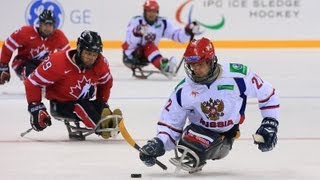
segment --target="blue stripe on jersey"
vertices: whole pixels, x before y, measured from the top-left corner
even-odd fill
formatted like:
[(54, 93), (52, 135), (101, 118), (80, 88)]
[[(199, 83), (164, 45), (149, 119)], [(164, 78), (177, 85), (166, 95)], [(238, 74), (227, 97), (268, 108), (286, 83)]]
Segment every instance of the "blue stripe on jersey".
[(181, 98), (181, 94), (182, 88), (180, 88), (176, 93), (176, 98), (178, 103), (182, 108)]
[(240, 92), (240, 96), (243, 100), (242, 105), (240, 111), (239, 110), (240, 115), (244, 115), (245, 113), (246, 106), (247, 102), (247, 97), (244, 93), (246, 90), (246, 86), (244, 81), (243, 78), (234, 78), (235, 81), (238, 87)]
[(162, 19), (163, 25), (164, 23), (164, 27), (162, 35), (163, 37), (166, 30), (167, 26), (167, 22), (166, 19)]

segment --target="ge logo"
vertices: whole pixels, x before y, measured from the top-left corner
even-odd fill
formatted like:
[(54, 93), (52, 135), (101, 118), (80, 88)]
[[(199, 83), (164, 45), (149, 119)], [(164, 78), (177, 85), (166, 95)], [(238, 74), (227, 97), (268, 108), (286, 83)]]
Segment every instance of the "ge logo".
[(64, 17), (64, 13), (62, 7), (57, 1), (53, 0), (33, 0), (27, 7), (25, 15), (26, 23), (30, 25), (39, 25), (39, 16), (42, 12), (45, 9), (53, 11), (54, 15), (55, 15), (56, 19), (55, 27), (60, 28), (62, 27)]

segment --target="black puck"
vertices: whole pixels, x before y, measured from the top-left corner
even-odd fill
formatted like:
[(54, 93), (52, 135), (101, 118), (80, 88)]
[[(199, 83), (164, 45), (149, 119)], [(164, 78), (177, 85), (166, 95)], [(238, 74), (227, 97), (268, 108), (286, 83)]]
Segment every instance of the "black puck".
[(141, 178), (143, 176), (140, 174), (131, 174), (131, 178)]

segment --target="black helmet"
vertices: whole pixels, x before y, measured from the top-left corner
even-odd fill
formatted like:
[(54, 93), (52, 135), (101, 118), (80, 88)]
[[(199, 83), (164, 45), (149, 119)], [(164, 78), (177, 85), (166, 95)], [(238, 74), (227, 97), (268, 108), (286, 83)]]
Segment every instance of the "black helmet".
[(77, 41), (77, 52), (75, 57), (76, 63), (80, 68), (91, 68), (86, 65), (83, 62), (81, 58), (81, 54), (83, 50), (86, 50), (92, 52), (101, 53), (103, 48), (102, 41), (100, 36), (97, 32), (86, 30), (84, 31), (83, 31)]
[(77, 45), (80, 52), (84, 50), (86, 50), (94, 52), (101, 53), (102, 51), (102, 41), (100, 36), (97, 32), (86, 30), (87, 31), (83, 31), (77, 41)]
[(53, 12), (50, 10), (44, 9), (46, 10), (42, 10), (44, 11), (39, 15), (39, 19), (40, 23), (46, 23), (55, 24), (56, 20), (56, 19)]

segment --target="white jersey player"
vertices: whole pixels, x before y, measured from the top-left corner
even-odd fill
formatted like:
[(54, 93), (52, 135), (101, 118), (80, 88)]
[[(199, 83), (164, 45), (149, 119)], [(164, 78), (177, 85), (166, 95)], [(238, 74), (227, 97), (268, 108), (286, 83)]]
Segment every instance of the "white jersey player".
[(192, 39), (194, 35), (199, 32), (199, 27), (196, 22), (192, 22), (183, 29), (174, 26), (172, 22), (168, 19), (163, 17), (158, 16), (159, 12), (159, 4), (154, 0), (146, 0), (143, 6), (143, 16), (136, 16), (131, 19), (127, 27), (126, 36), (125, 41), (122, 46), (123, 50), (123, 61), (126, 66), (133, 70), (136, 68), (140, 68), (146, 66), (151, 63), (158, 69), (163, 72), (167, 72), (172, 73), (175, 68), (176, 60), (173, 58), (168, 59), (163, 57), (158, 48), (158, 45), (162, 37), (163, 38), (167, 38), (181, 43), (186, 42)]
[(198, 40), (192, 40), (189, 44), (184, 54), (185, 70), (188, 77), (181, 81), (169, 98), (168, 102), (163, 109), (157, 128), (157, 136), (141, 148), (140, 159), (148, 166), (154, 165), (157, 157), (162, 155), (167, 151), (174, 149), (182, 154), (180, 157), (177, 152), (175, 158), (170, 159), (170, 162), (179, 167), (192, 173), (201, 170), (209, 158), (214, 160), (223, 158), (227, 156), (232, 147), (234, 139), (238, 138), (240, 135), (239, 125), (244, 123), (247, 98), (253, 97), (258, 99), (260, 111), (263, 119), (261, 125), (256, 132), (256, 136), (261, 138), (255, 139), (255, 143), (258, 144), (258, 148), (263, 152), (272, 150), (277, 142), (277, 137), (279, 105), (279, 100), (274, 88), (245, 65), (233, 63), (224, 63), (218, 64), (213, 45), (211, 41), (207, 38), (203, 38)]

